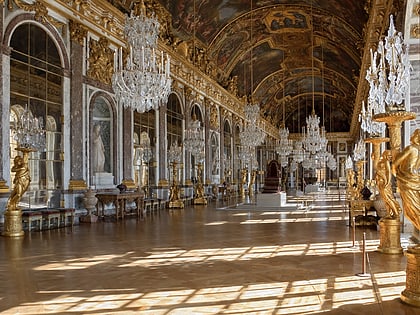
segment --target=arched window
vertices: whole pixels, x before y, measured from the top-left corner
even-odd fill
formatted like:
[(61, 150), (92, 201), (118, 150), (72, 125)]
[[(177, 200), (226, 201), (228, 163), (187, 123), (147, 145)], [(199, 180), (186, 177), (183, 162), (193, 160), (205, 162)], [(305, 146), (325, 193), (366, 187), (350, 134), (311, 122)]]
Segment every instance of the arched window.
[(182, 129), (182, 125), (183, 117), (180, 103), (178, 97), (174, 94), (170, 94), (167, 105), (167, 143), (169, 147), (173, 142), (177, 142), (180, 145), (182, 142), (182, 136), (183, 132)]
[(138, 186), (141, 187), (153, 185), (156, 183), (156, 162), (156, 135), (155, 131), (156, 115), (156, 111), (153, 109), (144, 113), (134, 112), (134, 149), (133, 147), (134, 157), (133, 161), (134, 167), (135, 181)]
[[(31, 182), (27, 192), (23, 197), (21, 201), (23, 207), (38, 207), (47, 205), (58, 207), (60, 203), (60, 197), (55, 192), (63, 187), (62, 129), (63, 70), (58, 50), (54, 42), (42, 28), (32, 23), (27, 23), (19, 26), (14, 30), (10, 42), (11, 51), (10, 60), (10, 81), (11, 127), (19, 119), (24, 108), (28, 106), (34, 117), (41, 117), (45, 123), (46, 135), (46, 146), (45, 151), (31, 153), (29, 163), (31, 175)], [(17, 145), (11, 137), (11, 159), (18, 153), (14, 149)]]
[(224, 138), (223, 149), (223, 160), (224, 176), (224, 180), (229, 183), (232, 179), (231, 180), (232, 166), (232, 134), (230, 125), (228, 121), (226, 120), (224, 124), (224, 128), (223, 129), (224, 135), (223, 140)]
[(92, 120), (93, 118), (92, 124), (91, 149), (91, 172), (94, 177), (96, 173), (113, 173), (113, 157), (112, 150), (113, 146), (112, 127), (112, 113), (109, 102), (104, 97), (100, 96), (95, 99), (93, 105)]

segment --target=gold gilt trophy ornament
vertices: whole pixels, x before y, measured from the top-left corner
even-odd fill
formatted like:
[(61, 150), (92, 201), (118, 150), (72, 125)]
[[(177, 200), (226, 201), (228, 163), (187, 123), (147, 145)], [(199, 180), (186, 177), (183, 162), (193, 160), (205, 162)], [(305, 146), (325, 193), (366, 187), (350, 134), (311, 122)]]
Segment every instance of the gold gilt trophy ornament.
[(12, 127), (15, 139), (18, 145), (16, 149), (19, 152), (14, 159), (13, 168), (12, 166), (11, 171), (16, 173), (13, 182), (13, 188), (6, 205), (6, 210), (4, 214), (4, 230), (2, 235), (8, 237), (22, 237), (24, 233), (22, 226), (22, 210), (19, 204), (23, 196), (27, 190), (31, 181), (29, 165), (28, 167), (29, 154), (35, 151), (45, 149), (45, 131), (43, 128), (43, 121), (42, 117), (34, 118), (27, 105), (22, 114)]
[(178, 179), (178, 165), (182, 158), (182, 147), (176, 143), (172, 143), (172, 144), (168, 152), (168, 158), (170, 163), (172, 167), (172, 182), (170, 187), (169, 198), (169, 208), (184, 208), (184, 202), (181, 200)]

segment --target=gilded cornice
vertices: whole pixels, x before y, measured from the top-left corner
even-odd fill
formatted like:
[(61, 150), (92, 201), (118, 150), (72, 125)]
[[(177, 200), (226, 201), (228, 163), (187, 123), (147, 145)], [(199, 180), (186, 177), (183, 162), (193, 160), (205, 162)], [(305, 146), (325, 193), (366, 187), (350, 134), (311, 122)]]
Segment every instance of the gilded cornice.
[(86, 26), (90, 32), (94, 33), (100, 36), (105, 36), (112, 42), (119, 46), (125, 43), (123, 35), (123, 26), (125, 22), (125, 15), (111, 4), (104, 0), (42, 0), (48, 8), (58, 13), (62, 16)]
[(30, 12), (35, 12), (35, 20), (40, 22), (44, 24), (48, 22), (58, 28), (63, 27), (64, 23), (58, 21), (49, 15), (47, 4), (40, 0), (30, 3), (20, 0), (8, 0), (8, 5), (7, 7), (9, 11), (13, 11), (14, 7), (13, 8), (13, 3), (19, 8), (25, 11)]

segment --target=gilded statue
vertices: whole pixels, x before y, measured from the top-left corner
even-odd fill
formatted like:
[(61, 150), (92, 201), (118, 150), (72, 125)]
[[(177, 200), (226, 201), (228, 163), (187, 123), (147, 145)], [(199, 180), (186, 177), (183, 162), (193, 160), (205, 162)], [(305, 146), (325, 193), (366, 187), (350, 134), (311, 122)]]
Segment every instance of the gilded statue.
[(203, 182), (202, 179), (202, 166), (203, 165), (199, 164), (197, 166), (197, 176), (196, 193), (196, 198), (204, 198), (205, 195)]
[(233, 76), (228, 80), (227, 89), (230, 92), (234, 95), (237, 96), (238, 94), (238, 76)]
[(399, 203), (396, 200), (393, 193), (391, 180), (392, 178), (391, 166), (392, 154), (391, 150), (385, 150), (382, 155), (377, 164), (376, 173), (375, 177), (376, 183), (379, 193), (382, 198), (384, 202), (387, 213), (386, 217), (394, 219), (399, 217), (401, 210)]
[(28, 164), (29, 154), (25, 151), (23, 156), (17, 155), (14, 159), (14, 164), (11, 171), (16, 173), (13, 181), (14, 187), (8, 201), (7, 206), (8, 211), (13, 211), (18, 210), (18, 204), (24, 194), (28, 188), (31, 180), (30, 175)]
[(410, 139), (411, 144), (404, 148), (402, 152), (398, 153), (395, 158), (392, 167), (393, 172), (396, 176), (397, 180), (397, 184), (401, 195), (404, 211), (405, 214), (415, 227), (420, 230), (420, 129), (416, 129)]
[(247, 169), (245, 168), (241, 170), (241, 188), (240, 186), (241, 196), (243, 196), (244, 198), (245, 194), (245, 187), (247, 180)]
[(346, 170), (347, 190), (347, 198), (350, 200), (358, 199), (359, 196), (355, 180), (355, 173), (353, 169), (348, 169)]
[(255, 170), (254, 169), (251, 173), (250, 180), (248, 186), (248, 193), (250, 197), (253, 197), (254, 193), (254, 191), (253, 187), (255, 182), (256, 176), (257, 171)]
[(180, 198), (180, 193), (179, 186), (177, 182), (178, 173), (177, 168), (176, 162), (173, 162), (173, 175), (172, 173), (173, 178), (173, 182), (170, 188), (170, 192), (169, 199), (170, 202), (175, 202), (179, 200)]

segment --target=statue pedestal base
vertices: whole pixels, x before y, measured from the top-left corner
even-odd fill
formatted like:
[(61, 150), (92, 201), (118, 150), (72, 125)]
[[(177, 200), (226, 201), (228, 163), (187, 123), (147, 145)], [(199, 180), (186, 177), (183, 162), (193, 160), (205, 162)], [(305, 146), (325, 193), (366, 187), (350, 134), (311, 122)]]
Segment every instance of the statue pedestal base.
[(22, 214), (21, 210), (17, 210), (13, 211), (6, 210), (4, 214), (5, 219), (4, 230), (2, 235), (6, 237), (21, 237), (25, 234), (22, 228)]
[(400, 220), (387, 218), (383, 218), (379, 221), (380, 231), (380, 244), (378, 247), (378, 251), (385, 254), (402, 254), (403, 250), (401, 246), (400, 237)]
[(184, 208), (184, 202), (181, 200), (173, 200), (175, 201), (170, 201), (169, 204), (169, 208)]
[(97, 172), (93, 177), (93, 185), (94, 185), (96, 189), (109, 188), (114, 188), (114, 175), (113, 177), (112, 173), (107, 173), (103, 172), (101, 173)]
[(401, 300), (405, 303), (418, 307), (420, 307), (420, 250), (420, 246), (412, 246), (408, 248), (406, 254), (407, 259), (406, 276), (406, 288), (401, 294)]
[(199, 197), (194, 199), (194, 204), (197, 205), (207, 205), (207, 199), (203, 197)]
[(98, 219), (98, 216), (93, 214), (86, 214), (88, 215), (81, 216), (79, 219), (80, 222), (85, 223), (96, 223)]

